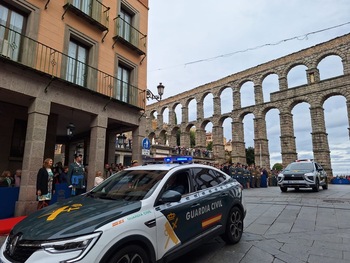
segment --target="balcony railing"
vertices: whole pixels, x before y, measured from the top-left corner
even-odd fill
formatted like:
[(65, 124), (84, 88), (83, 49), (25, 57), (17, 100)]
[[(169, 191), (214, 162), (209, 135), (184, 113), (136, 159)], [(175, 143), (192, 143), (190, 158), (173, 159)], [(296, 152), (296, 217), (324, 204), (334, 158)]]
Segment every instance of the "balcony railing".
[(64, 4), (65, 11), (61, 18), (63, 19), (66, 12), (70, 10), (77, 15), (83, 17), (96, 26), (102, 31), (108, 30), (109, 14), (109, 10), (110, 8), (104, 5), (98, 0), (65, 0), (65, 6)]
[(47, 74), (53, 78), (57, 78), (85, 88), (91, 90), (127, 104), (135, 106), (141, 109), (145, 109), (145, 91), (116, 78), (76, 59), (60, 52), (50, 47), (23, 35), (7, 27), (0, 25), (0, 57), (10, 60)]
[(146, 53), (146, 48), (147, 36), (143, 34), (119, 16), (114, 19), (115, 21), (115, 33), (113, 39), (122, 43), (132, 49), (137, 51), (140, 55), (145, 55)]

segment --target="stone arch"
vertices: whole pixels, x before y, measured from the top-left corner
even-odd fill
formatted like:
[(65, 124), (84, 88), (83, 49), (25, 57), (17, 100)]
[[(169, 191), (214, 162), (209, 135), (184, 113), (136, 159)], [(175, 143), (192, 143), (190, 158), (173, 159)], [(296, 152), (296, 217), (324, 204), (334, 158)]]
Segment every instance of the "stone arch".
[(221, 114), (225, 113), (230, 112), (233, 110), (233, 104), (234, 106), (233, 99), (233, 91), (232, 87), (228, 86), (224, 86), (220, 91), (220, 101), (221, 105), (220, 110)]
[[(319, 72), (320, 80), (323, 80), (343, 75), (344, 74), (344, 70), (343, 65), (341, 59), (343, 59), (339, 56), (334, 54), (328, 54), (330, 55), (325, 55), (319, 62), (318, 60), (317, 68)], [(335, 61), (338, 60), (340, 61)]]
[(272, 92), (279, 91), (279, 81), (278, 83), (279, 78), (277, 74), (275, 73), (268, 73), (270, 74), (265, 74), (263, 80), (262, 79), (262, 84), (263, 98), (264, 102), (268, 102), (271, 100), (270, 95)]
[(174, 117), (175, 119), (173, 124), (176, 125), (180, 124), (182, 121), (182, 104), (180, 103), (176, 103), (174, 104), (172, 109), (174, 113)]
[(191, 98), (193, 99), (188, 100), (188, 120), (189, 122), (194, 121), (197, 119), (198, 113), (197, 104), (197, 100), (195, 98)]
[[(240, 95), (241, 107), (252, 106), (250, 105), (255, 105), (255, 98), (254, 85), (254, 81), (252, 80), (248, 80), (243, 82), (242, 81), (242, 85), (240, 85)], [(247, 92), (242, 92), (242, 88), (246, 89), (249, 91)]]
[(163, 145), (169, 145), (168, 139), (168, 135), (167, 130), (164, 129), (160, 131), (159, 134), (158, 138), (156, 139), (158, 139), (156, 143), (156, 144)]
[[(307, 69), (308, 69), (306, 65), (301, 63), (296, 64), (288, 70), (287, 78), (288, 88), (292, 88), (307, 84), (307, 77), (306, 73)], [(300, 80), (296, 82), (295, 80), (296, 78), (300, 79)], [(295, 73), (297, 74), (296, 76), (293, 76), (293, 74), (295, 75)], [(305, 71), (301, 71), (304, 69), (305, 69)], [(292, 77), (291, 75), (292, 73)], [(303, 81), (300, 81), (301, 80)]]
[(164, 107), (163, 109), (162, 107), (161, 113), (162, 111), (163, 125), (170, 124), (169, 115), (169, 107)]
[(203, 110), (204, 114), (203, 117), (206, 118), (210, 117), (214, 115), (214, 97), (212, 93), (211, 92), (207, 92), (205, 96), (201, 97), (203, 98)]

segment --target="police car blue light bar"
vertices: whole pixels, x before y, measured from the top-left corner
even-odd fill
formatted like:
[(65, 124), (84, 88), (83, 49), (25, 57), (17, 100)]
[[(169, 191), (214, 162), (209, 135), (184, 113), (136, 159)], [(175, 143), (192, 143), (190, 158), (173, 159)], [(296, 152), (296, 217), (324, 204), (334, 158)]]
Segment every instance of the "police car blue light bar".
[(164, 159), (164, 163), (192, 163), (193, 159), (191, 156), (176, 156), (174, 157), (165, 157)]

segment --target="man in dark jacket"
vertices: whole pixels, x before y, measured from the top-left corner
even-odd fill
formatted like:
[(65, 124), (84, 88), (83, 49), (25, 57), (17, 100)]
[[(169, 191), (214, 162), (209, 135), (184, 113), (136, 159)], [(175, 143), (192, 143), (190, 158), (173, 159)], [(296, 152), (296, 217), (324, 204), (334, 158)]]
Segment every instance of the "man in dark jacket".
[(85, 192), (86, 187), (85, 186), (85, 171), (84, 167), (82, 163), (82, 154), (75, 154), (74, 157), (74, 162), (69, 165), (68, 175), (67, 173), (69, 186), (72, 190), (70, 195), (79, 195)]

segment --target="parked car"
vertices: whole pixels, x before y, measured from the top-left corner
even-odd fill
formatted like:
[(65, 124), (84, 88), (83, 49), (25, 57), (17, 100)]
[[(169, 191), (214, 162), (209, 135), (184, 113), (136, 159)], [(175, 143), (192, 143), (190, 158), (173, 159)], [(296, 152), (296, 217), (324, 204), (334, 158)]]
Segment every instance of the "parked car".
[(282, 192), (286, 192), (288, 188), (294, 188), (295, 190), (299, 190), (299, 188), (312, 188), (315, 193), (319, 191), (320, 185), (324, 189), (328, 189), (328, 184), (327, 175), (325, 171), (320, 164), (316, 162), (311, 159), (305, 159), (301, 160), (298, 160), (289, 164), (278, 176), (278, 184)]
[(0, 250), (0, 262), (46, 262), (144, 262), (166, 262), (187, 252), (207, 240), (219, 235), (228, 243), (234, 244), (240, 241), (243, 231), (243, 223), (246, 212), (242, 200), (242, 189), (239, 183), (221, 171), (213, 167), (199, 164), (155, 164), (129, 168), (113, 175), (87, 193), (49, 206), (30, 215), (14, 227)]

